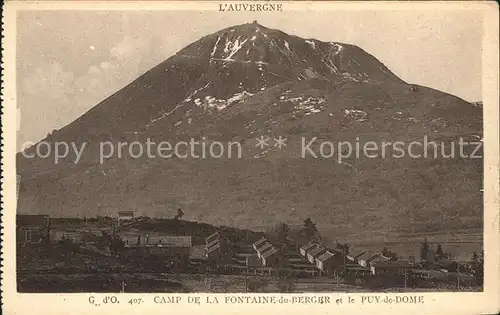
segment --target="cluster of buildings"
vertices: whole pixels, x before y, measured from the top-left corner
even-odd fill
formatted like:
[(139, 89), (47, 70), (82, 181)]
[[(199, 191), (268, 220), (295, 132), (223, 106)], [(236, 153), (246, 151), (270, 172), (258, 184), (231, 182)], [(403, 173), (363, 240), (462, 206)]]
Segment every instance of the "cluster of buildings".
[(205, 247), (205, 256), (207, 261), (211, 262), (220, 261), (225, 257), (228, 251), (228, 243), (226, 239), (222, 237), (219, 232), (214, 232), (206, 238)]
[(299, 248), (300, 255), (307, 259), (307, 261), (316, 266), (316, 268), (320, 270), (322, 274), (329, 276), (334, 276), (340, 266), (342, 266), (344, 261), (342, 252), (328, 250), (319, 244), (313, 243), (309, 243)]
[(309, 243), (300, 248), (300, 254), (318, 269), (323, 275), (332, 276), (336, 276), (341, 269), (345, 269), (346, 272), (357, 276), (376, 275), (404, 275), (408, 271), (417, 267), (413, 257), (406, 261), (400, 260), (393, 260), (389, 257), (384, 256), (383, 253), (366, 251), (344, 254), (344, 251), (339, 249), (331, 250), (326, 249), (321, 244)]
[[(57, 242), (65, 238), (70, 239), (76, 243), (91, 245), (90, 244), (97, 243), (101, 236), (99, 233), (105, 230), (91, 231), (85, 229), (69, 228), (62, 229), (51, 226), (51, 218), (47, 215), (16, 215), (16, 242), (19, 244), (39, 244), (53, 242)], [(192, 236), (183, 236), (169, 235), (160, 233), (138, 232), (131, 231), (129, 232), (120, 232), (117, 234), (124, 243), (124, 251), (128, 253), (137, 253), (137, 255), (143, 255), (152, 254), (164, 256), (179, 257), (184, 260), (188, 260), (192, 246)], [(128, 220), (134, 215), (131, 213), (118, 215), (119, 221)]]
[(263, 266), (273, 267), (278, 265), (279, 261), (279, 250), (272, 245), (265, 237), (263, 237), (253, 244), (252, 243), (252, 247), (255, 251)]
[(229, 245), (218, 231), (206, 238), (205, 253), (207, 260), (211, 262), (216, 262), (226, 270), (242, 270), (247, 269), (264, 271), (270, 274), (277, 268), (286, 269), (293, 275), (307, 275), (311, 276), (318, 275), (333, 277), (338, 275), (341, 270), (357, 276), (404, 274), (410, 269), (417, 267), (413, 258), (407, 261), (394, 261), (389, 257), (385, 257), (382, 253), (365, 251), (345, 254), (343, 249), (328, 249), (320, 244), (311, 242), (299, 248), (298, 253), (293, 252), (283, 253), (264, 236), (252, 244), (250, 252), (229, 254), (228, 251)]
[[(457, 262), (449, 259), (436, 259), (436, 253), (429, 249), (428, 257), (422, 261), (417, 263), (413, 256), (406, 260), (398, 260), (385, 256), (380, 252), (365, 251), (349, 252), (344, 248), (338, 246), (334, 249), (325, 248), (322, 244), (310, 242), (293, 251), (283, 251), (264, 236), (250, 245), (233, 244), (219, 232), (214, 232), (205, 239), (204, 252), (205, 259), (198, 259), (201, 264), (208, 263), (216, 264), (225, 271), (234, 272), (248, 271), (272, 274), (278, 269), (286, 269), (291, 275), (302, 276), (311, 276), (320, 275), (335, 277), (342, 270), (352, 275), (359, 276), (375, 275), (386, 276), (406, 275), (410, 273), (427, 278), (436, 278), (452, 274), (458, 270), (459, 266)], [(192, 236), (177, 236), (154, 232), (147, 232), (130, 230), (116, 233), (124, 243), (123, 250), (125, 254), (146, 257), (150, 255), (179, 258), (182, 262), (190, 263), (193, 246)], [(59, 230), (51, 226), (51, 218), (47, 215), (16, 215), (17, 242), (23, 244), (41, 244), (47, 242), (56, 242), (64, 238), (69, 238), (78, 243), (90, 244), (85, 235), (92, 232), (84, 229), (69, 229)], [(118, 215), (118, 221), (129, 221), (134, 218), (133, 212), (125, 212), (121, 211)], [(200, 245), (200, 254), (204, 253)], [(98, 239), (100, 235), (94, 235)]]
[[(45, 241), (59, 241), (64, 237), (69, 238), (76, 242), (81, 241), (83, 233), (78, 231), (72, 231), (68, 229), (63, 231), (51, 228), (51, 220), (49, 215), (44, 215), (18, 214), (16, 217), (16, 243), (33, 244), (41, 243)], [(120, 225), (120, 222), (132, 220), (134, 217), (134, 211), (118, 211), (116, 219), (117, 225)], [(18, 174), (18, 186), (19, 188), (20, 177)]]
[(130, 232), (118, 233), (124, 243), (124, 247), (123, 251), (125, 255), (131, 255), (141, 257), (147, 257), (152, 255), (162, 257), (174, 257), (178, 260), (186, 263), (189, 261), (192, 244), (192, 236), (181, 236), (158, 234)]
[(50, 217), (47, 215), (16, 215), (16, 243), (29, 243), (33, 244), (42, 243), (50, 240)]
[(351, 265), (358, 266), (364, 269), (366, 273), (374, 275), (396, 275), (394, 274), (404, 275), (408, 270), (416, 267), (415, 260), (412, 256), (407, 261), (397, 260), (392, 260), (391, 257), (384, 256), (382, 253), (378, 252), (364, 251), (356, 252), (345, 255), (349, 266)]
[(233, 272), (239, 273), (248, 272), (255, 274), (274, 274), (278, 269), (287, 271), (289, 274), (299, 276), (303, 275), (308, 276), (320, 274), (315, 265), (310, 263), (303, 257), (295, 253), (284, 253), (264, 236), (250, 245), (231, 245), (234, 247), (231, 251), (231, 246), (227, 240), (217, 232), (209, 236), (206, 240), (205, 251), (207, 260), (212, 263), (218, 263), (219, 271), (232, 273)]

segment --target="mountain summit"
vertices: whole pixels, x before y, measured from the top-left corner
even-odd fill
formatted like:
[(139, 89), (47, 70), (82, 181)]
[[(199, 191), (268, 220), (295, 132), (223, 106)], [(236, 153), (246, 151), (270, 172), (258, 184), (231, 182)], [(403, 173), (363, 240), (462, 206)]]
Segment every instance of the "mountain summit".
[[(303, 39), (299, 37), (289, 35), (281, 31), (267, 28), (257, 23), (250, 23), (224, 29), (208, 36), (180, 51), (177, 55), (200, 58), (216, 68), (221, 67), (225, 68), (230, 63), (238, 63), (249, 64), (248, 70), (264, 74), (260, 80), (263, 86), (284, 79), (294, 81), (314, 77), (335, 80), (345, 79), (357, 82), (364, 81), (387, 81), (402, 82), (395, 75), (375, 58), (357, 47), (350, 45), (334, 42), (325, 42), (314, 39)], [(274, 74), (271, 70), (278, 70), (279, 74)]]
[[(71, 156), (57, 165), (50, 159), (28, 159), (18, 156), (18, 172), (24, 176), (20, 188), (19, 211), (64, 216), (113, 215), (118, 210), (135, 210), (139, 215), (173, 217), (179, 208), (183, 209), (186, 219), (251, 228), (266, 228), (277, 221), (298, 222), (309, 216), (330, 236), (376, 230), (393, 235), (404, 232), (424, 232), (482, 228), (481, 188), (482, 184), (482, 160), (449, 158), (349, 158), (342, 162), (330, 159), (305, 159), (300, 156), (299, 138), (316, 138), (333, 142), (355, 140), (396, 142), (422, 141), (424, 135), (451, 144), (461, 139), (480, 139), (482, 135), (482, 109), (447, 93), (404, 82), (373, 56), (353, 45), (302, 38), (264, 27), (256, 22), (227, 28), (206, 36), (184, 48), (93, 108), (75, 121), (44, 139), (49, 142), (72, 141), (88, 144), (80, 163), (73, 165)], [(113, 157), (100, 164), (97, 150), (101, 141), (174, 140), (203, 137), (212, 140), (229, 140), (243, 142), (245, 154), (241, 159), (163, 159)], [(262, 151), (254, 145), (259, 136), (288, 138), (287, 146), (281, 150), (272, 145)]]
[[(121, 133), (133, 130), (145, 130), (165, 115), (169, 115), (185, 100), (191, 101), (194, 105), (222, 109), (250, 93), (254, 94), (285, 82), (297, 82), (314, 78), (330, 82), (364, 82), (379, 83), (383, 82), (404, 83), (376, 58), (356, 46), (333, 42), (324, 42), (314, 39), (305, 39), (287, 34), (281, 31), (267, 28), (257, 23), (249, 23), (227, 28), (204, 37), (181, 50), (176, 54), (152, 69), (121, 90), (99, 104), (67, 127), (62, 130), (66, 134), (73, 134), (70, 138), (82, 133), (101, 134)], [(206, 101), (205, 97), (212, 97)]]

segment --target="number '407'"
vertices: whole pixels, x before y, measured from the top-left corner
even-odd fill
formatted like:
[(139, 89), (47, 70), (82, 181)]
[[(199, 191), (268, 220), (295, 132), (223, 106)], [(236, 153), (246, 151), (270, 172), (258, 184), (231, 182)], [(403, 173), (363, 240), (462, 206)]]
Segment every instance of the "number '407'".
[(133, 298), (131, 299), (127, 302), (131, 305), (137, 304), (141, 304), (142, 302), (142, 298)]

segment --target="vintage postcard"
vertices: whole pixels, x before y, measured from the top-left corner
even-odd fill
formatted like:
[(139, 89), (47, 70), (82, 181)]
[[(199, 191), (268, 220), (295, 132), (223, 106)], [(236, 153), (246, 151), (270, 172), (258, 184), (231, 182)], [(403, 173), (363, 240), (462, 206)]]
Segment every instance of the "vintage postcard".
[(292, 314), (491, 314), (500, 312), (499, 146), (498, 5), (494, 2), (399, 2), (201, 1), (60, 1), (6, 2), (2, 17), (2, 310), (7, 314), (114, 314), (119, 313), (246, 314), (282, 312)]

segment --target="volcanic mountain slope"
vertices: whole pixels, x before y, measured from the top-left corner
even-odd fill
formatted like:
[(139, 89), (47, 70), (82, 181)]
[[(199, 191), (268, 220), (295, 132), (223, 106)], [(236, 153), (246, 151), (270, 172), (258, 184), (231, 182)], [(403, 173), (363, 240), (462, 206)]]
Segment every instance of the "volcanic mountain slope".
[[(453, 230), (482, 227), (482, 159), (348, 158), (344, 160), (301, 158), (301, 138), (334, 141), (403, 141), (422, 140), (425, 134), (432, 140), (447, 141), (449, 147), (459, 139), (473, 140), (482, 138), (482, 109), (456, 97), (428, 88), (405, 83), (374, 57), (355, 46), (296, 37), (252, 23), (228, 28), (205, 37), (183, 49), (95, 107), (74, 122), (49, 136), (46, 140), (88, 142), (81, 162), (74, 166), (71, 156), (56, 166), (51, 159), (25, 159), (18, 155), (19, 171), (23, 176), (18, 211), (65, 216), (111, 214), (120, 209), (133, 209), (144, 216), (172, 216), (178, 208), (183, 208), (187, 219), (251, 228), (270, 226), (277, 221), (298, 222), (309, 216), (328, 233), (351, 233), (362, 230), (383, 230), (387, 232)], [(240, 141), (243, 153), (242, 159), (200, 159), (111, 157), (101, 166), (97, 149), (99, 141), (132, 141), (137, 140), (172, 141), (203, 137), (209, 140)], [(264, 149), (255, 148), (255, 137), (262, 136), (287, 137), (287, 148), (278, 149), (272, 145)]]
[(182, 106), (186, 110), (195, 106), (222, 109), (250, 94), (254, 94), (281, 83), (298, 81), (315, 77), (333, 81), (378, 82), (402, 82), (374, 57), (355, 46), (337, 43), (327, 43), (312, 39), (306, 40), (253, 23), (228, 28), (205, 37), (183, 49), (95, 107), (58, 133), (74, 137), (77, 133), (92, 134), (118, 134), (123, 132), (144, 130)]

